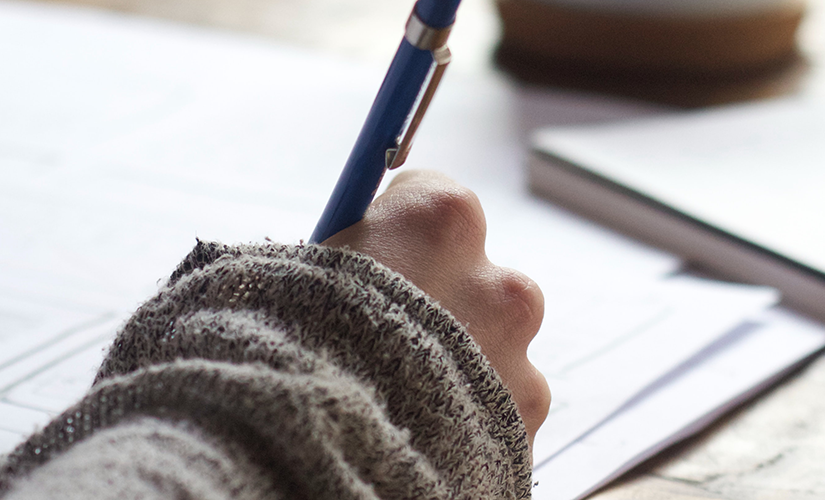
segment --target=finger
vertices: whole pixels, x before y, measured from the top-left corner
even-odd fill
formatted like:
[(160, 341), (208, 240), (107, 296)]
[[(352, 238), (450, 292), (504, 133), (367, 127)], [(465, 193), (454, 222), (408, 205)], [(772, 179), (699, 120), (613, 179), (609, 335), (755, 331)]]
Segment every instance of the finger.
[(492, 283), (495, 288), (497, 311), (491, 311), (499, 321), (495, 327), (508, 332), (506, 340), (509, 345), (525, 352), (530, 342), (534, 339), (540, 328), (544, 317), (544, 295), (536, 282), (524, 274), (514, 269), (495, 266), (497, 276)]
[(457, 183), (448, 177), (435, 171), (417, 170), (408, 170), (399, 173), (390, 183), (387, 189), (370, 204), (362, 220), (325, 240), (322, 244), (328, 246), (351, 246), (350, 243), (369, 242), (370, 239), (378, 239), (393, 236), (404, 236), (393, 219), (408, 217), (404, 210), (411, 206), (427, 204), (425, 199), (416, 200), (415, 197), (426, 192), (436, 191), (443, 187), (453, 189), (460, 187)]
[(545, 419), (549, 408), (550, 396), (546, 380), (527, 359), (527, 347), (539, 331), (544, 313), (544, 298), (538, 285), (524, 274), (486, 262), (477, 273), (462, 286), (459, 293), (449, 297), (444, 305), (451, 309), (458, 319), (467, 325), (468, 332), (476, 339), (485, 355), (510, 390), (522, 416), (531, 439)]
[(391, 181), (386, 190), (393, 189), (408, 183), (439, 183), (443, 185), (457, 185), (456, 181), (444, 174), (437, 171), (429, 170), (417, 170), (405, 170), (397, 174)]
[(407, 171), (397, 176), (386, 190), (370, 207), (364, 219), (368, 223), (382, 224), (416, 238), (417, 246), (439, 252), (467, 252), (462, 256), (469, 262), (475, 262), (478, 255), (484, 255), (484, 244), (486, 236), (486, 220), (479, 200), (475, 193), (442, 174), (430, 171)]
[(403, 275), (440, 302), (453, 295), (454, 285), (486, 259), (484, 252), (484, 242), (486, 235), (486, 222), (480, 202), (474, 193), (446, 176), (435, 172), (410, 171), (399, 175), (386, 191), (369, 208), (362, 221), (328, 239), (324, 244), (331, 246), (348, 246), (354, 250), (373, 256), (377, 260)]
[(545, 420), (549, 412), (552, 397), (550, 389), (544, 376), (530, 363), (525, 356), (515, 361), (516, 365), (505, 370), (498, 370), (501, 376), (512, 395), (526, 428), (531, 445), (536, 433)]
[(470, 333), (486, 346), (488, 356), (506, 359), (515, 356), (524, 356), (528, 346), (538, 332), (544, 317), (544, 297), (538, 285), (524, 274), (512, 269), (496, 266), (485, 259), (484, 263), (466, 277), (458, 289), (460, 293), (450, 299), (467, 308), (468, 320), (472, 320), (469, 327)]

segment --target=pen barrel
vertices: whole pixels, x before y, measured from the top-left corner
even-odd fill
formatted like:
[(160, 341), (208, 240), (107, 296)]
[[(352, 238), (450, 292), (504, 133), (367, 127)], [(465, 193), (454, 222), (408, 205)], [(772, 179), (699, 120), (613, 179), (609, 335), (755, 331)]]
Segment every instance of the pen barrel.
[(386, 170), (386, 154), (388, 149), (397, 147), (397, 139), (401, 134), (434, 62), (433, 55), (430, 51), (418, 49), (404, 39), (401, 43), (348, 159), (324, 211), (310, 239), (310, 243), (320, 243), (339, 231), (351, 226), (360, 220), (374, 197)]
[(451, 26), (455, 21), (456, 13), (461, 0), (418, 0), (414, 8), (416, 15), (427, 25), (433, 28), (439, 29)]

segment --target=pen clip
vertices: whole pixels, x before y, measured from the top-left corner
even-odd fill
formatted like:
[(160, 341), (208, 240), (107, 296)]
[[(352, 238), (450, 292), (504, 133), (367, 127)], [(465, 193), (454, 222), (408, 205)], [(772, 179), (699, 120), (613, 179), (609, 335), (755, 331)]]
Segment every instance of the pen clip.
[(432, 74), (406, 129), (396, 141), (398, 147), (387, 149), (385, 161), (387, 168), (391, 170), (398, 168), (405, 162), (408, 156), (417, 130), (427, 110), (442, 79), (444, 73), (451, 60), (451, 53), (446, 44), (451, 27), (440, 29), (432, 28), (426, 25), (413, 13), (408, 21), (405, 37), (412, 45), (420, 49), (428, 50), (432, 52), (435, 64)]

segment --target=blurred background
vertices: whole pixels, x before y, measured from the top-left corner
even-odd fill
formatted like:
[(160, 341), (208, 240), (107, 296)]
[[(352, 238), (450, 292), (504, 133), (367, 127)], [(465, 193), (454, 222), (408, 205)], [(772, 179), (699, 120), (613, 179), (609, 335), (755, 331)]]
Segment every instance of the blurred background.
[[(825, 11), (822, 0), (661, 1), (567, 0), (465, 0), (459, 11), (459, 19), (451, 38), (451, 49), (456, 56), (451, 72), (488, 72), (503, 68), (523, 81), (609, 93), (679, 105), (698, 106), (761, 98), (794, 92), (812, 71), (819, 71), (825, 60)], [(405, 0), (49, 0), (58, 3), (71, 3), (265, 36), (288, 44), (320, 50), (349, 58), (385, 63), (391, 60), (413, 1)]]

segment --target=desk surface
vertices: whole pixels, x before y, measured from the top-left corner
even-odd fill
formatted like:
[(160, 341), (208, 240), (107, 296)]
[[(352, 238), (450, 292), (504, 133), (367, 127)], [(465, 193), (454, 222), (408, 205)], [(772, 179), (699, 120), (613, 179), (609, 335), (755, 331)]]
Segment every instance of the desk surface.
[[(607, 489), (591, 497), (600, 500), (650, 499), (697, 500), (711, 499), (806, 500), (825, 498), (825, 397), (825, 358), (820, 358), (766, 394), (727, 417), (705, 432), (644, 464)], [(265, 35), (284, 42), (331, 52), (358, 59), (388, 61), (400, 36), (399, 19), (405, 20), (411, 1), (391, 2), (384, 0), (62, 0), (69, 2)], [(492, 0), (468, 0), (462, 5), (461, 19), (451, 43), (456, 62), (453, 71), (480, 73), (492, 71), (490, 60), (498, 35), (498, 26)], [(820, 80), (812, 84), (825, 85), (822, 69), (825, 65), (825, 1), (812, 0), (810, 11), (800, 37), (802, 48), (814, 69), (806, 78)]]

